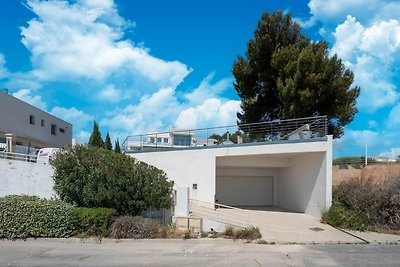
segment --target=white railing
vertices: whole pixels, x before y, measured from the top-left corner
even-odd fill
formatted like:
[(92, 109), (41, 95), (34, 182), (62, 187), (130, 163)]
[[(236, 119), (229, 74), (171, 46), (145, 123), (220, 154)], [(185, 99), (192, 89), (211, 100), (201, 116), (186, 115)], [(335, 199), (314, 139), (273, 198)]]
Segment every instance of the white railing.
[(205, 218), (227, 224), (239, 227), (249, 227), (249, 214), (247, 210), (242, 209), (221, 204), (202, 201), (193, 199), (189, 199), (189, 210), (191, 215)]
[(35, 162), (37, 162), (37, 156), (35, 155), (26, 154), (7, 152), (0, 152), (0, 159), (5, 159), (22, 161)]

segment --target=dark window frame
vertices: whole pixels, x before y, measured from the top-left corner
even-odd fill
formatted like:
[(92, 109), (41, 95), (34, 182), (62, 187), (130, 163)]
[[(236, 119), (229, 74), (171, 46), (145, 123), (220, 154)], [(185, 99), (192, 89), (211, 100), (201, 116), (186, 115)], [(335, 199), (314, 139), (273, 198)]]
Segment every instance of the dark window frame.
[(34, 115), (30, 115), (29, 118), (29, 122), (31, 125), (35, 125), (35, 116)]

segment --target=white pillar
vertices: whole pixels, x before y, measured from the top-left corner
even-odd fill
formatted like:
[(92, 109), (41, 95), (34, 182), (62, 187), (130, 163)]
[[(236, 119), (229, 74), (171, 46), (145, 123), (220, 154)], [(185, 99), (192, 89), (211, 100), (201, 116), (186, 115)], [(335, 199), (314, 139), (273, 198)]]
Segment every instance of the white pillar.
[(15, 137), (15, 135), (11, 133), (7, 133), (5, 134), (6, 140), (6, 152), (11, 152), (11, 153), (15, 152), (15, 142), (13, 142), (13, 137)]

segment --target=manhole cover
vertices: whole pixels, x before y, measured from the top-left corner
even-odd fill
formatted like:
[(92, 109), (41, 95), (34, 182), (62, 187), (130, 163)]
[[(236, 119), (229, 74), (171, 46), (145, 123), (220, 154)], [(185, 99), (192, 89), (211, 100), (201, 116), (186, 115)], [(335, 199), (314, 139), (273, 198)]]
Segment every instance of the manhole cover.
[(323, 231), (324, 231), (324, 229), (319, 227), (311, 227), (313, 228), (308, 228), (311, 230), (316, 232)]

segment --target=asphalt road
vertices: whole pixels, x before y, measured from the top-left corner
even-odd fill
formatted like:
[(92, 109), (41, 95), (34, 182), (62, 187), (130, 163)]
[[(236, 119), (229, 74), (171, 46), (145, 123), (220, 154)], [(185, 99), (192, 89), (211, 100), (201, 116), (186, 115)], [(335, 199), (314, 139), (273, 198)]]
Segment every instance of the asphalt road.
[(24, 266), (28, 267), (39, 266), (108, 266), (237, 266), (375, 266), (400, 266), (400, 245), (342, 244), (314, 245), (275, 245), (247, 244), (241, 241), (203, 239), (199, 240), (126, 240), (122, 241), (108, 240), (99, 244), (93, 241), (81, 241), (76, 239), (54, 240), (42, 239), (38, 240), (18, 241), (0, 241), (0, 266)]

